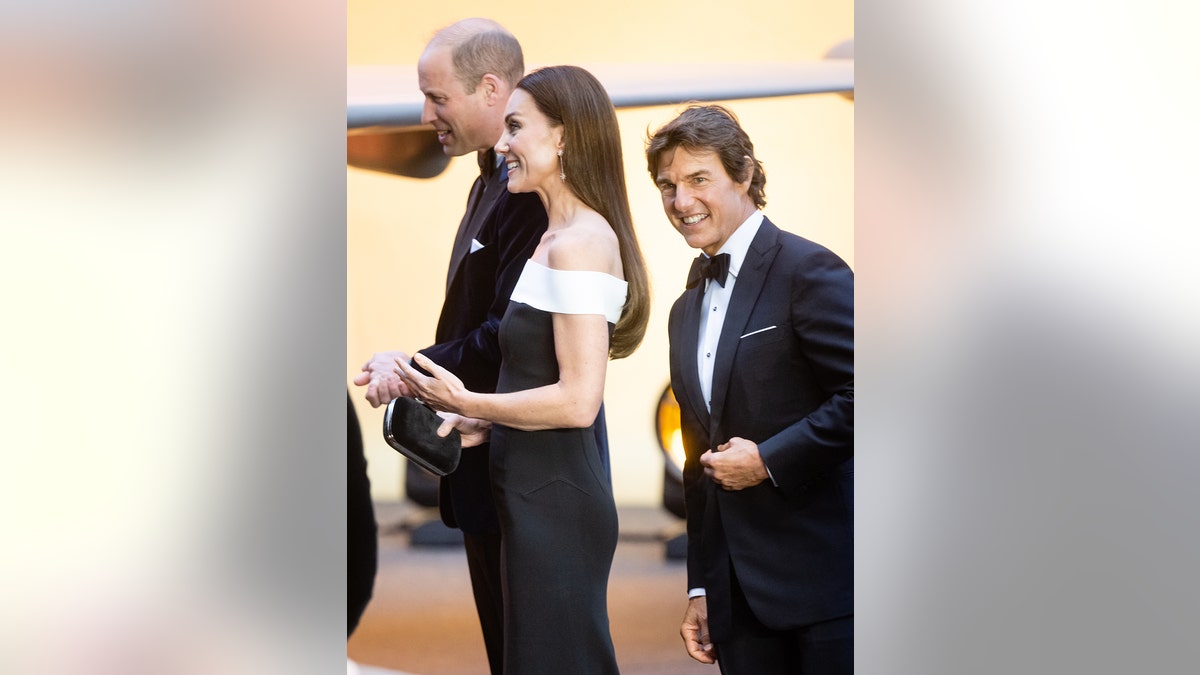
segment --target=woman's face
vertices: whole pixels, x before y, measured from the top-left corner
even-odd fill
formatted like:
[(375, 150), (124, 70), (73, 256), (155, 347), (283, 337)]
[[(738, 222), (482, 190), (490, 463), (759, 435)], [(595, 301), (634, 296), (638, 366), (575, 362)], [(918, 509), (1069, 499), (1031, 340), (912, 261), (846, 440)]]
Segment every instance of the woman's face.
[(518, 88), (513, 91), (506, 108), (504, 133), (494, 148), (497, 153), (504, 156), (508, 172), (508, 191), (513, 192), (530, 192), (553, 183), (561, 183), (558, 152), (562, 147), (562, 128), (551, 125), (549, 119), (539, 111), (528, 92)]

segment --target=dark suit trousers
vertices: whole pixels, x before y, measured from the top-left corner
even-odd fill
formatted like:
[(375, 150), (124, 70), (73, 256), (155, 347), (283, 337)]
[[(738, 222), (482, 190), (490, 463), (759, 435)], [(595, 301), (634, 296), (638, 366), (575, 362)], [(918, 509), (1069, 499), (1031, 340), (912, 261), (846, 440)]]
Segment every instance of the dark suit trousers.
[(721, 675), (853, 675), (853, 616), (843, 617), (791, 630), (777, 631), (763, 626), (753, 614), (734, 575), (732, 579), (732, 612), (733, 634), (729, 639), (715, 645)]
[(503, 600), (500, 574), (501, 538), (499, 533), (476, 533), (464, 531), (463, 536), (474, 597), (483, 635), (490, 668), (492, 675), (503, 675)]

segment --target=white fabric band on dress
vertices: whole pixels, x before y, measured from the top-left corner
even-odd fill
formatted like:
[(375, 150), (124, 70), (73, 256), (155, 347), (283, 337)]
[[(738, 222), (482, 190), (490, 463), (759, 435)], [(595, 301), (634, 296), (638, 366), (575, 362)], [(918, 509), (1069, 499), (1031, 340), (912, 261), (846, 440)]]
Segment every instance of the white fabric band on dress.
[(519, 302), (547, 312), (565, 314), (599, 314), (604, 316), (608, 322), (616, 323), (620, 318), (627, 294), (628, 283), (606, 273), (591, 271), (552, 269), (529, 259), (526, 264), (511, 296), (512, 301)]

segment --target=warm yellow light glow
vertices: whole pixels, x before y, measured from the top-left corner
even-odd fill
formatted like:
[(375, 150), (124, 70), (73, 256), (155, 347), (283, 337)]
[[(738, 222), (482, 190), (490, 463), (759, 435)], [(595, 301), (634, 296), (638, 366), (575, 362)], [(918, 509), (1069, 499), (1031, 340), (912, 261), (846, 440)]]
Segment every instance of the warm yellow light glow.
[(672, 434), (668, 450), (668, 454), (672, 462), (681, 470), (685, 460), (685, 453), (682, 440), (681, 430), (677, 429)]
[(681, 476), (685, 455), (682, 439), (680, 411), (678, 403), (669, 385), (664, 391), (660, 399), (657, 410), (657, 428), (660, 447), (666, 455), (668, 461), (674, 468), (676, 475)]

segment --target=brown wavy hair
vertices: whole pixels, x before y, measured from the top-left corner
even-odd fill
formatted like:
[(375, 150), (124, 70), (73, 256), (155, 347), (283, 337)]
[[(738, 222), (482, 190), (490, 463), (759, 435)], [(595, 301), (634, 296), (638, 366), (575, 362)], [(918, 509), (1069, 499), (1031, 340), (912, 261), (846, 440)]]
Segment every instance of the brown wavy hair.
[(564, 148), (562, 159), (566, 182), (581, 200), (607, 220), (617, 236), (623, 272), (628, 285), (628, 296), (610, 341), (610, 358), (617, 359), (631, 355), (640, 344), (645, 334), (650, 312), (650, 293), (645, 261), (636, 237), (628, 199), (616, 112), (605, 89), (590, 72), (575, 66), (554, 66), (535, 70), (524, 77), (516, 86), (530, 94), (540, 112), (554, 125), (562, 128)]
[(658, 163), (662, 154), (677, 147), (682, 147), (689, 151), (710, 151), (717, 154), (728, 176), (738, 183), (744, 180), (748, 169), (753, 169), (748, 194), (759, 209), (766, 206), (765, 186), (766, 178), (762, 165), (755, 156), (753, 144), (732, 111), (719, 105), (692, 104), (677, 117), (649, 136), (646, 149), (648, 168), (652, 181), (657, 182)]

